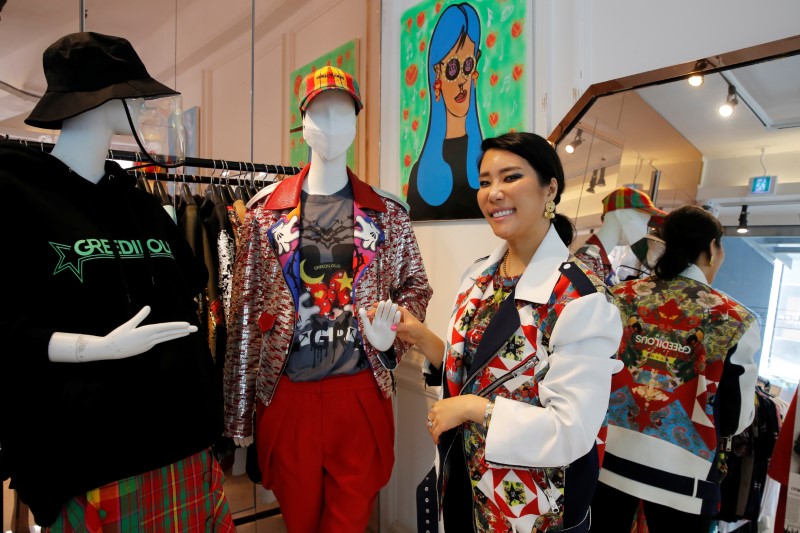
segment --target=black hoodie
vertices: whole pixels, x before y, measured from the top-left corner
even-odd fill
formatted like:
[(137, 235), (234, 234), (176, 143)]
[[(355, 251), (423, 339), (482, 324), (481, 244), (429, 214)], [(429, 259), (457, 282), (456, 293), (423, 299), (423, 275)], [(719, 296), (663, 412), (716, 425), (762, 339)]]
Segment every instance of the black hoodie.
[(155, 346), (146, 353), (120, 360), (83, 363), (51, 363), (48, 358), (48, 341), (55, 331), (103, 336), (133, 317), (146, 304), (153, 309), (143, 324), (173, 321), (198, 322), (193, 296), (204, 290), (206, 269), (193, 258), (188, 244), (158, 202), (133, 186), (132, 178), (114, 163), (106, 163), (106, 176), (96, 185), (76, 174), (55, 157), (11, 142), (0, 140), (0, 191), (6, 230), (0, 269), (4, 297), (0, 316), (0, 478), (11, 477), (11, 485), (31, 509), (38, 524), (51, 525), (66, 499), (102, 485), (170, 464), (208, 447), (222, 432), (221, 390), (205, 340), (197, 333)]

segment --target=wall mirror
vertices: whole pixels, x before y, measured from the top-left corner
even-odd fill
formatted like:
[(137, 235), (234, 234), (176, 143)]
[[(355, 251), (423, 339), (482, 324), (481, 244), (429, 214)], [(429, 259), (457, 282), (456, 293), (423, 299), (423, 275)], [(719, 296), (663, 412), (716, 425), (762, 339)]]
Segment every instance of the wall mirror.
[[(726, 227), (726, 260), (714, 284), (758, 313), (763, 342), (759, 374), (772, 381), (778, 393), (791, 391), (800, 377), (800, 35), (777, 41), (598, 84), (591, 86), (551, 134), (565, 168), (567, 187), (559, 210), (574, 219), (582, 238), (601, 225), (602, 199), (618, 186), (634, 186), (650, 194), (658, 207), (668, 211), (687, 204), (702, 205), (714, 213)], [(720, 112), (720, 105), (727, 103), (733, 111), (725, 117)]]

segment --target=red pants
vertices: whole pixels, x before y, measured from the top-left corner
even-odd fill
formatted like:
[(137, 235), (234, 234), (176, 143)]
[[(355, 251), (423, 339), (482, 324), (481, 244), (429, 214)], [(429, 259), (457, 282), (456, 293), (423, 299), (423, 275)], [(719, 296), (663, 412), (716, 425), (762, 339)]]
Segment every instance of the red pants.
[(384, 398), (371, 372), (367, 370), (354, 375), (329, 378), (318, 382), (293, 382), (283, 376), (269, 407), (258, 402), (256, 421), (258, 454), (264, 488), (273, 490), (278, 500), (289, 533), (363, 532), (368, 524), (375, 499), (379, 491), (389, 481), (394, 461), (394, 423), (391, 399)]

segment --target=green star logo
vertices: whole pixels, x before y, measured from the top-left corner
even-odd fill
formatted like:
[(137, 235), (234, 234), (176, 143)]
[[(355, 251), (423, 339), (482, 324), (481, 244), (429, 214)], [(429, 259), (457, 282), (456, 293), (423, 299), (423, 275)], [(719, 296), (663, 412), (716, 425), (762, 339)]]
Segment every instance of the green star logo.
[(51, 242), (49, 243), (58, 255), (60, 257), (53, 273), (55, 275), (65, 270), (71, 271), (83, 284), (83, 273), (82, 271), (83, 263), (88, 257), (83, 257), (77, 258), (72, 246)]

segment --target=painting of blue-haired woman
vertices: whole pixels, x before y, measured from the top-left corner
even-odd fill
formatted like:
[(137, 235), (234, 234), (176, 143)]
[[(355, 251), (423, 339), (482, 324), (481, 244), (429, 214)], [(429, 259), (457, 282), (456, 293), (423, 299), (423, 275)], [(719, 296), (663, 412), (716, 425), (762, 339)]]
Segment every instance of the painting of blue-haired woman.
[(430, 103), (430, 111), (426, 137), (420, 154), (409, 175), (407, 198), (412, 220), (435, 220), (483, 218), (477, 203), (478, 175), (477, 159), (479, 155), (482, 136), (477, 107), (476, 82), (479, 76), (478, 65), (481, 58), (481, 24), (476, 10), (468, 3), (451, 4), (442, 11), (430, 38), (428, 49), (427, 71)]

